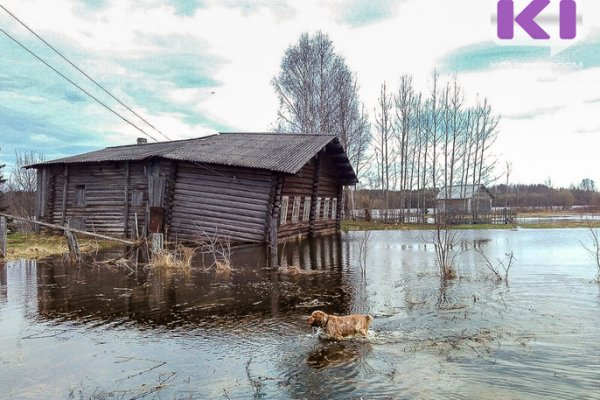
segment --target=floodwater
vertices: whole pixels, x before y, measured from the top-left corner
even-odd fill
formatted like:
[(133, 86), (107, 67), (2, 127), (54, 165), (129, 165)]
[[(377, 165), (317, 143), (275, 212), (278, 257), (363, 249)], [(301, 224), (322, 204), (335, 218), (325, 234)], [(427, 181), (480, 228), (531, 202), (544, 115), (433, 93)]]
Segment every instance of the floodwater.
[[(264, 252), (261, 248), (242, 248), (234, 251), (234, 270), (227, 276), (196, 268), (188, 272), (151, 271), (140, 267), (135, 271), (90, 264), (75, 269), (57, 260), (38, 262), (12, 262), (0, 268), (0, 399), (249, 399), (253, 398), (300, 399), (396, 398), (407, 399), (571, 399), (600, 398), (600, 286), (593, 281), (597, 271), (580, 244), (589, 240), (588, 230), (526, 230), (462, 231), (455, 261), (461, 278), (447, 283), (438, 278), (429, 231), (359, 232), (284, 245), (281, 264), (301, 267), (306, 273), (292, 274), (266, 267)], [(370, 313), (375, 316), (368, 339), (333, 342), (321, 339), (305, 322), (309, 312), (318, 309), (337, 314)], [(515, 259), (509, 273), (508, 284), (492, 280), (475, 248), (483, 251), (491, 262), (508, 261), (504, 253), (513, 252)]]

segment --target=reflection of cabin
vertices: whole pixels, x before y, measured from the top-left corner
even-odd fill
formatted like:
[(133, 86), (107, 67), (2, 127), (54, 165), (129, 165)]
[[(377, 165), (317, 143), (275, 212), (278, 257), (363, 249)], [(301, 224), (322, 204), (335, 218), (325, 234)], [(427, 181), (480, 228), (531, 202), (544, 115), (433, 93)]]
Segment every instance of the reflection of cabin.
[[(242, 268), (224, 284), (215, 285), (213, 279), (208, 279), (203, 271), (196, 269), (186, 274), (186, 284), (180, 284), (168, 274), (159, 274), (140, 268), (134, 280), (127, 274), (115, 273), (109, 269), (73, 268), (67, 263), (44, 261), (38, 263), (36, 268), (0, 268), (0, 281), (6, 278), (7, 270), (13, 271), (8, 283), (20, 288), (25, 286), (27, 298), (37, 302), (37, 313), (43, 320), (87, 322), (101, 325), (115, 321), (126, 321), (145, 327), (173, 327), (192, 323), (196, 326), (205, 323), (218, 327), (228, 326), (239, 328), (239, 324), (269, 315), (279, 315), (286, 318), (292, 315), (303, 315), (307, 310), (298, 306), (306, 303), (307, 298), (336, 298), (336, 309), (343, 313), (350, 312), (357, 290), (339, 291), (340, 286), (347, 284), (343, 261), (348, 259), (349, 248), (342, 246), (341, 239), (335, 235), (323, 235), (314, 239), (287, 243), (281, 246), (282, 266), (301, 266), (303, 270), (328, 272), (318, 279), (304, 286), (302, 291), (278, 286), (280, 275), (261, 272), (269, 265), (265, 252), (255, 246), (242, 246), (232, 253), (232, 264)], [(123, 252), (103, 253), (99, 257), (122, 257)], [(232, 292), (241, 294), (232, 298)], [(266, 289), (257, 290), (257, 285)], [(194, 306), (182, 307), (186, 303)]]
[(469, 215), (477, 217), (483, 214), (489, 214), (492, 210), (493, 195), (483, 185), (479, 186), (475, 185), (469, 185), (467, 186), (453, 186), (447, 189), (443, 187), (436, 197), (436, 203), (438, 211), (445, 214), (464, 215)]
[(95, 232), (132, 237), (152, 232), (166, 232), (170, 239), (196, 240), (203, 238), (203, 231), (211, 235), (215, 232), (236, 242), (270, 242), (292, 236), (322, 233), (340, 228), (343, 186), (356, 183), (357, 179), (343, 148), (338, 139), (332, 135), (298, 134), (238, 133), (216, 135), (194, 139), (147, 144), (141, 139), (137, 145), (119, 146), (29, 166), (38, 170), (37, 218), (43, 221), (58, 224), (69, 223), (73, 227)]

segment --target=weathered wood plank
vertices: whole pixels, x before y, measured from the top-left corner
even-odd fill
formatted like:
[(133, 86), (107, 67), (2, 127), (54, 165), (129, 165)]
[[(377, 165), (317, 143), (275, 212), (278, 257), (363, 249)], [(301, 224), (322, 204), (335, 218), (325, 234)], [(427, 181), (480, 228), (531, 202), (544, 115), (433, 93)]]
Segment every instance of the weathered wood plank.
[[(112, 237), (96, 233), (81, 230), (73, 228), (68, 228), (72, 232), (107, 240), (114, 241), (130, 245), (134, 245), (134, 243), (130, 241), (119, 238)], [(42, 226), (48, 227), (53, 229), (64, 230), (68, 227), (63, 226), (39, 221), (35, 221), (28, 219), (4, 213), (0, 213), (0, 215), (12, 219), (28, 222)]]
[(228, 214), (222, 214), (224, 212), (207, 210), (208, 209), (191, 208), (184, 210), (178, 207), (174, 208), (174, 218), (179, 215), (181, 220), (188, 220), (192, 217), (199, 219), (211, 217), (223, 220), (239, 221), (256, 224), (257, 225), (264, 226), (264, 218), (263, 218), (257, 214), (253, 215), (248, 215), (238, 214), (234, 215)]
[(317, 211), (316, 209), (317, 201), (319, 194), (319, 187), (321, 164), (321, 156), (319, 153), (316, 157), (316, 163), (314, 172), (313, 183), (313, 189), (311, 193), (311, 206), (309, 218), (309, 234), (313, 236), (316, 232), (315, 227), (316, 227), (315, 222), (318, 216), (316, 215)]
[(256, 192), (245, 190), (236, 190), (224, 188), (216, 188), (205, 186), (196, 186), (178, 185), (175, 190), (175, 196), (179, 198), (179, 195), (197, 196), (199, 194), (203, 194), (227, 197), (229, 197), (237, 199), (241, 197), (253, 202), (255, 201), (265, 203), (268, 199), (268, 192)]
[(61, 210), (61, 225), (65, 225), (66, 215), (67, 191), (68, 185), (68, 165), (67, 163), (64, 167), (64, 173), (63, 194)]
[(187, 227), (189, 232), (196, 232), (200, 233), (202, 229), (210, 228), (212, 229), (216, 227), (219, 229), (228, 229), (247, 234), (253, 237), (262, 236), (262, 231), (254, 225), (245, 224), (238, 221), (226, 221), (216, 218), (205, 218), (200, 222), (195, 223), (188, 220), (180, 220), (178, 217), (176, 220), (179, 225)]
[(266, 198), (264, 202), (256, 202), (252, 203), (233, 200), (226, 200), (222, 198), (215, 198), (212, 196), (178, 196), (179, 205), (191, 207), (208, 205), (232, 209), (234, 209), (259, 212), (263, 216), (267, 206)]
[(6, 258), (7, 256), (7, 220), (5, 216), (1, 216), (0, 219), (0, 259)]

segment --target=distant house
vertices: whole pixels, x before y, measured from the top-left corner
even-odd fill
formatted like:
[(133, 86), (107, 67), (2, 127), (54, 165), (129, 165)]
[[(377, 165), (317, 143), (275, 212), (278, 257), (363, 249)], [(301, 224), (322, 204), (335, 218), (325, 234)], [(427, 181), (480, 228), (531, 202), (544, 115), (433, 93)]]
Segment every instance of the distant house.
[(469, 185), (465, 186), (453, 186), (448, 188), (444, 187), (440, 190), (436, 197), (436, 206), (439, 211), (446, 214), (465, 214), (477, 217), (483, 214), (490, 213), (492, 210), (493, 195), (482, 185)]
[(57, 224), (69, 223), (73, 227), (106, 234), (134, 237), (151, 232), (165, 232), (171, 240), (202, 240), (203, 231), (211, 234), (215, 232), (236, 242), (271, 243), (288, 237), (332, 232), (340, 228), (343, 187), (358, 181), (339, 139), (330, 135), (303, 134), (232, 133), (185, 140), (147, 144), (143, 139), (135, 145), (114, 147), (28, 166), (37, 169), (38, 180), (37, 215), (39, 220)]

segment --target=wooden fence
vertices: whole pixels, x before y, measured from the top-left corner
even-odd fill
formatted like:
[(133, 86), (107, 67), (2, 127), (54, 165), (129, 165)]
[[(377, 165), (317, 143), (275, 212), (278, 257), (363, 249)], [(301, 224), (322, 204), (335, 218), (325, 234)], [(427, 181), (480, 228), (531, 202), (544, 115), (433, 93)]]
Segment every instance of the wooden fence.
[[(441, 216), (436, 214), (434, 209), (429, 209), (424, 212), (421, 210), (409, 209), (391, 209), (387, 210), (383, 209), (362, 209), (358, 210), (351, 210), (348, 217), (353, 220), (367, 221), (376, 223), (405, 224), (430, 224), (435, 225), (437, 216), (438, 220)], [(468, 213), (456, 213), (448, 214), (444, 216), (449, 224), (514, 224), (516, 217), (516, 212), (509, 210), (499, 210), (486, 213), (475, 215)]]

